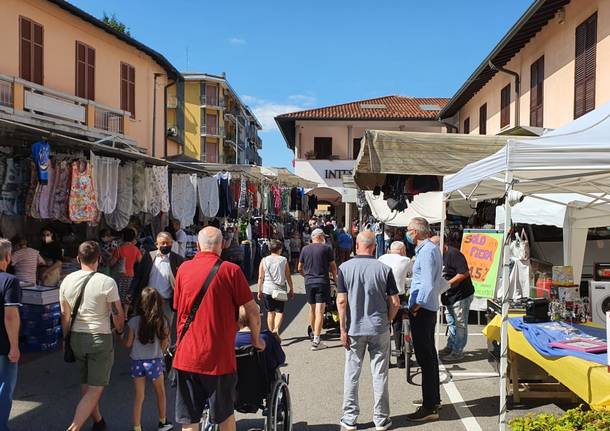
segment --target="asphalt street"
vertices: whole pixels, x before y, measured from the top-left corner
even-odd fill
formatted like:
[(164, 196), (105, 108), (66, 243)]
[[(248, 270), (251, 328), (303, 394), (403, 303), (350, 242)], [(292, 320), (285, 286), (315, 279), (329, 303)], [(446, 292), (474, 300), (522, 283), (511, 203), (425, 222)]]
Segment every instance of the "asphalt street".
[[(446, 371), (441, 373), (443, 405), (439, 421), (426, 424), (411, 424), (405, 417), (414, 410), (412, 401), (421, 397), (421, 387), (406, 383), (404, 369), (390, 369), (390, 386), (391, 412), (395, 430), (411, 429), (416, 430), (453, 431), (465, 430), (472, 431), (497, 429), (499, 379), (488, 359), (486, 338), (481, 334), (482, 325), (471, 325), (466, 357), (459, 364), (444, 364)], [(294, 430), (331, 431), (340, 429), (338, 423), (341, 416), (344, 352), (337, 334), (327, 334), (323, 339), (329, 349), (313, 352), (306, 336), (307, 312), (302, 277), (295, 276), (296, 298), (288, 303), (283, 335), (283, 347), (287, 356), (287, 364), (282, 372), (290, 374), (290, 391), (292, 399)], [(79, 398), (79, 379), (76, 365), (63, 363), (62, 352), (40, 354), (26, 354), (22, 360), (10, 424), (12, 431), (41, 430), (49, 431), (64, 430), (70, 421)], [(111, 382), (102, 399), (101, 409), (110, 430), (126, 431), (131, 429), (131, 418), (133, 387), (129, 373), (129, 359), (127, 350), (117, 346)], [(361, 415), (359, 421), (359, 430), (375, 429), (372, 423), (372, 384), (367, 360), (361, 377), (360, 390)], [(148, 386), (143, 415), (143, 430), (155, 430), (158, 418), (152, 388)], [(535, 406), (511, 406), (509, 417), (543, 411), (559, 414), (565, 406), (541, 403)], [(262, 428), (264, 422), (259, 415), (238, 415), (238, 430), (243, 431)], [(168, 387), (168, 418), (173, 419), (174, 390)], [(415, 384), (422, 382), (417, 374), (414, 379)], [(442, 334), (440, 345), (444, 346), (445, 338)], [(439, 330), (444, 335), (444, 326)]]

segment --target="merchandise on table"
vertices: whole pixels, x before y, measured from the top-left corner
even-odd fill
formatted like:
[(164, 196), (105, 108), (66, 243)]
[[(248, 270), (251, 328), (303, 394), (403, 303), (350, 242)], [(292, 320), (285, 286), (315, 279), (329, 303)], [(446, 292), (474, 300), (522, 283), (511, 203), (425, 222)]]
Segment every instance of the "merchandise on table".
[(47, 305), (38, 305), (24, 304), (21, 308), (21, 348), (25, 351), (50, 351), (57, 350), (61, 346), (62, 334), (60, 308), (59, 302), (55, 302)]

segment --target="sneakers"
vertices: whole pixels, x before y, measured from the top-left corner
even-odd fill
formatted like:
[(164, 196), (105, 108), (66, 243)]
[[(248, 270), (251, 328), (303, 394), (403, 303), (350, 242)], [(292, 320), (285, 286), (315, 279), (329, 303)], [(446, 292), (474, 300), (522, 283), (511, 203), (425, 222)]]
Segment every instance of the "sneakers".
[(91, 429), (93, 431), (105, 431), (107, 430), (107, 426), (103, 418), (101, 418), (100, 421), (94, 423)]
[[(413, 405), (419, 407), (419, 406), (423, 406), (423, 400), (421, 399), (417, 399), (412, 402)], [(442, 404), (440, 403), (435, 406), (435, 407), (438, 411), (439, 410), (442, 408)]]
[(308, 325), (307, 330), (307, 335), (309, 339), (313, 341), (314, 337), (313, 327), (312, 329), (311, 325)]
[(438, 353), (441, 357), (442, 356), (448, 355), (452, 353), (452, 349), (448, 346), (446, 346), (446, 347), (438, 351)]
[(453, 352), (443, 358), (443, 361), (446, 362), (455, 362), (463, 360), (464, 356), (464, 354), (460, 352)]
[(311, 346), (311, 350), (314, 351), (322, 350), (327, 348), (327, 345), (321, 342), (317, 342), (317, 343), (312, 341)]
[(342, 418), (340, 421), (340, 423), (341, 429), (347, 431), (353, 431), (357, 429), (357, 426), (354, 424), (350, 424), (346, 423)]
[(165, 420), (165, 422), (164, 423), (160, 421), (159, 420), (158, 427), (158, 431), (167, 431), (172, 430), (174, 426), (173, 425), (172, 423)]
[(390, 429), (392, 425), (392, 420), (389, 418), (387, 418), (382, 424), (375, 427), (375, 430), (378, 431), (386, 431)]
[(438, 409), (427, 409), (423, 406), (419, 406), (415, 412), (406, 416), (409, 421), (418, 422), (423, 422), (435, 420), (439, 419)]

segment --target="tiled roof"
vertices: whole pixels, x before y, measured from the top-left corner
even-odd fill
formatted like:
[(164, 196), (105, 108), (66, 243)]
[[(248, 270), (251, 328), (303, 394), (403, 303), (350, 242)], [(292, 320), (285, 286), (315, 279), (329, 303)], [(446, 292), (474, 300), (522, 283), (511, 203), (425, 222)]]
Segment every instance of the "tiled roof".
[(279, 120), (297, 120), (301, 119), (320, 120), (340, 120), (344, 119), (379, 120), (433, 120), (437, 118), (440, 111), (448, 102), (449, 98), (418, 98), (392, 95), (382, 97), (317, 108), (280, 115), (275, 118)]

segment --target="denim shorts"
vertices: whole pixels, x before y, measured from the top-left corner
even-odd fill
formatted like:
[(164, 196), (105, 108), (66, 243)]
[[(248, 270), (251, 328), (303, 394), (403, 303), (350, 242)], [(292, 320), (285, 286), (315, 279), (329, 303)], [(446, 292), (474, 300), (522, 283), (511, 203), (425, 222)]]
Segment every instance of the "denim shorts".
[(138, 360), (132, 360), (131, 365), (131, 378), (146, 377), (153, 381), (159, 378), (164, 371), (164, 362), (163, 358), (154, 358), (156, 359)]

